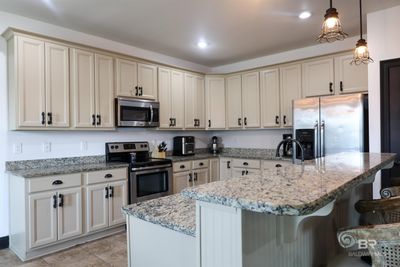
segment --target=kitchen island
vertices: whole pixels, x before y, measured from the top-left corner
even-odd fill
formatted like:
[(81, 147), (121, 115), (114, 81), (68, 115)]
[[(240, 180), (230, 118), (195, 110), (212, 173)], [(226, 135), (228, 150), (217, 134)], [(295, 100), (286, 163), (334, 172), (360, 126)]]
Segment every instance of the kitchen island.
[[(155, 266), (161, 262), (166, 266), (216, 266), (220, 267), (249, 266), (316, 266), (326, 264), (337, 252), (336, 230), (340, 227), (356, 225), (359, 221), (353, 207), (354, 203), (365, 194), (365, 184), (372, 183), (378, 170), (392, 167), (395, 155), (374, 153), (341, 153), (314, 160), (308, 161), (301, 165), (291, 165), (266, 171), (261, 175), (248, 176), (215, 182), (184, 190), (182, 194), (158, 200), (158, 204), (149, 201), (124, 208), (128, 220), (129, 260), (131, 266)], [(191, 235), (180, 227), (169, 227), (168, 220), (176, 221), (178, 214), (180, 226), (195, 224), (195, 236)], [(186, 210), (182, 213), (178, 203), (185, 203)], [(154, 212), (153, 205), (158, 205), (159, 210)], [(182, 255), (178, 263), (176, 259), (177, 255)], [(147, 251), (139, 247), (145, 245)], [(162, 255), (156, 255), (162, 250)], [(172, 200), (177, 201), (176, 206)], [(194, 218), (194, 205), (196, 214)]]

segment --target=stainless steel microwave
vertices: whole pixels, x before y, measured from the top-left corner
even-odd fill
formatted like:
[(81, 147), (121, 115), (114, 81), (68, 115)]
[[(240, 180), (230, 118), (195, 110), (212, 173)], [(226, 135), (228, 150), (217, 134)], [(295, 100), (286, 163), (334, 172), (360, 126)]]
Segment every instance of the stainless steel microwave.
[(120, 97), (115, 99), (115, 104), (116, 110), (115, 114), (116, 118), (116, 127), (159, 127), (159, 102), (148, 100), (137, 99), (129, 98), (122, 98)]

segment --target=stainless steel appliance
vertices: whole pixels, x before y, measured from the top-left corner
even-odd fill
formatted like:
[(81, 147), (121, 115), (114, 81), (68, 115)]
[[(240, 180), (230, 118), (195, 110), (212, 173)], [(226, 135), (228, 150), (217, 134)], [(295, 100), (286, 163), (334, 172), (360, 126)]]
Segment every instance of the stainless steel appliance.
[(172, 170), (172, 161), (168, 159), (163, 159), (151, 158), (149, 151), (150, 151), (148, 142), (120, 142), (116, 143), (106, 143), (106, 162), (124, 162), (129, 163), (129, 181), (128, 185), (129, 191), (129, 204), (169, 195), (173, 193), (172, 184), (172, 179), (173, 175)]
[(213, 153), (215, 155), (219, 153), (219, 149), (218, 138), (217, 136), (213, 136), (211, 142), (211, 153)]
[(159, 102), (149, 100), (145, 100), (129, 98), (121, 98), (115, 98), (115, 104), (116, 112), (115, 110), (116, 122), (116, 126), (121, 127), (159, 127)]
[[(293, 101), (293, 117), (294, 127), (293, 132), (295, 139), (299, 140), (308, 155), (307, 158), (313, 158), (322, 157), (328, 154), (356, 151), (359, 152), (367, 152), (369, 148), (368, 143), (368, 98), (366, 94), (351, 94), (347, 95), (333, 96), (302, 99)], [(297, 154), (295, 158), (300, 158)]]
[(178, 156), (194, 155), (195, 151), (195, 137), (193, 136), (177, 136), (173, 138), (173, 155)]

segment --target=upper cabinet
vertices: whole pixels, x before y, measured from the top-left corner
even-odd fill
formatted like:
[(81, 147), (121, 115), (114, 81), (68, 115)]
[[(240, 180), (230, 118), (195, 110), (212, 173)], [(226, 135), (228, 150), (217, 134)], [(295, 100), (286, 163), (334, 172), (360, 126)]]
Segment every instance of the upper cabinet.
[(303, 93), (304, 97), (319, 96), (329, 95), (334, 94), (334, 62), (333, 58), (328, 58), (326, 59), (308, 61), (302, 64), (302, 79)]
[(74, 127), (79, 128), (114, 128), (114, 107), (113, 103), (114, 97), (113, 85), (114, 83), (113, 58), (107, 55), (95, 54), (89, 51), (77, 49), (71, 49), (71, 73), (72, 89), (74, 112)]
[(261, 104), (262, 126), (268, 128), (276, 127), (280, 127), (281, 123), (280, 114), (280, 93), (279, 68), (272, 68), (270, 69), (262, 70), (260, 73), (260, 82)]
[(368, 67), (366, 64), (356, 65), (351, 65), (350, 63), (353, 58), (353, 54), (344, 55), (335, 57), (335, 88), (337, 94), (349, 93), (362, 92), (368, 92)]
[(293, 100), (301, 98), (301, 85), (302, 87), (301, 78), (301, 64), (292, 64), (290, 65), (285, 65), (280, 67), (280, 93), (281, 115), (282, 119), (281, 122), (281, 126), (286, 127), (292, 127), (293, 122), (292, 109), (292, 104)]
[(225, 80), (223, 76), (206, 76), (206, 101), (207, 129), (225, 129), (226, 126), (225, 121)]
[(247, 73), (242, 75), (242, 93), (243, 115), (243, 124), (245, 128), (258, 128), (261, 126), (260, 115), (260, 95), (259, 76), (259, 72), (257, 71), (255, 72)]
[(116, 60), (116, 96), (122, 96), (133, 97), (149, 99), (157, 99), (157, 66), (149, 64), (139, 63), (130, 60), (118, 58)]
[(226, 79), (226, 99), (227, 127), (231, 129), (238, 128), (243, 128), (242, 113), (242, 75), (238, 74), (239, 75), (228, 76)]
[[(204, 129), (205, 127), (205, 91), (204, 77), (203, 76), (187, 73), (185, 75), (185, 85), (184, 91), (185, 99), (184, 103), (185, 111), (185, 129)], [(175, 105), (183, 105), (183, 102), (178, 104), (178, 101), (175, 101)]]
[(159, 90), (159, 94), (160, 110), (163, 110), (160, 114), (160, 128), (169, 129), (183, 129), (184, 117), (184, 76), (183, 72), (165, 68), (159, 68), (158, 71)]

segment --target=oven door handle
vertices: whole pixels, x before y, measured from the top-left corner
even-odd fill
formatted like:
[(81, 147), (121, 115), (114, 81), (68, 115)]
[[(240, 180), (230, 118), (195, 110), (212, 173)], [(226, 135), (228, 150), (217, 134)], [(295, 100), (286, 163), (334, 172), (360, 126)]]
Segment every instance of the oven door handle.
[(154, 118), (154, 112), (153, 107), (154, 106), (150, 105), (150, 123), (152, 123)]
[(157, 168), (147, 167), (140, 168), (136, 169), (132, 169), (132, 173), (133, 172), (137, 175), (152, 173), (157, 172), (168, 171), (168, 169), (172, 168), (171, 165), (167, 165), (163, 166), (157, 166)]

